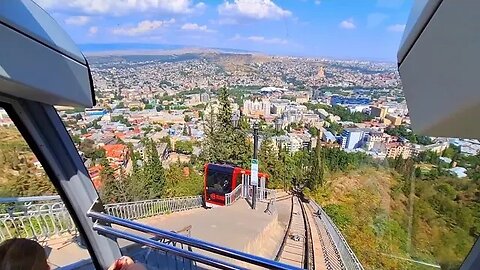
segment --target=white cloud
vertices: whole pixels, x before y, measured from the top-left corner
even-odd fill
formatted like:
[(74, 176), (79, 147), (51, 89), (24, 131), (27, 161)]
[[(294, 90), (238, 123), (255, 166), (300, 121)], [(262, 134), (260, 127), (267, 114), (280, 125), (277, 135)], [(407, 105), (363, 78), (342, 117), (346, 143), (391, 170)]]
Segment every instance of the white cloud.
[(354, 22), (353, 18), (348, 18), (350, 19), (344, 20), (339, 24), (340, 29), (341, 28), (351, 30), (356, 28), (356, 26)]
[(271, 38), (269, 39), (262, 36), (248, 36), (247, 39), (254, 42), (272, 44), (286, 44), (288, 43), (287, 40), (278, 38)]
[(213, 21), (212, 23), (215, 23), (221, 25), (234, 25), (239, 23), (238, 20), (237, 20), (234, 18), (224, 17), (226, 18), (221, 18), (217, 21)]
[(133, 36), (141, 35), (147, 33), (151, 32), (162, 27), (168, 26), (169, 25), (175, 22), (175, 21), (172, 17), (172, 19), (164, 21), (158, 20), (146, 20), (139, 22), (136, 26), (124, 27), (120, 27), (114, 28), (112, 32), (116, 35)]
[(66, 24), (71, 25), (81, 26), (87, 24), (90, 20), (91, 19), (87, 16), (73, 16), (66, 18), (65, 21)]
[(91, 37), (92, 36), (96, 35), (98, 31), (98, 27), (96, 26), (92, 26), (88, 29), (88, 33)]
[(200, 11), (204, 11), (206, 9), (207, 5), (203, 2), (200, 2), (196, 4), (195, 7), (197, 9)]
[(267, 38), (263, 36), (256, 36), (242, 37), (242, 36), (238, 34), (231, 38), (231, 40), (236, 41), (240, 41), (238, 40), (244, 41), (248, 41), (257, 43), (270, 44), (276, 44), (283, 45), (288, 43), (288, 41), (284, 39), (276, 38)]
[(84, 14), (98, 14), (121, 15), (127, 15), (133, 12), (164, 12), (178, 14), (184, 14), (193, 12), (197, 8), (205, 9), (205, 3), (199, 3), (195, 6), (193, 5), (192, 0), (71, 0), (67, 1), (63, 0), (35, 0), (39, 5), (49, 11), (66, 12), (74, 12)]
[(291, 16), (292, 14), (290, 10), (283, 9), (270, 0), (235, 0), (232, 2), (226, 1), (218, 7), (218, 11), (220, 15), (234, 17), (241, 17), (255, 19), (277, 19)]
[(182, 30), (191, 31), (208, 32), (214, 32), (213, 30), (209, 29), (208, 28), (206, 25), (199, 25), (195, 23), (185, 23), (181, 28)]
[(314, 2), (316, 5), (320, 5), (321, 3), (321, 1), (320, 0), (315, 0)]
[(405, 28), (406, 25), (404, 24), (393, 24), (395, 25), (391, 25), (387, 27), (387, 30), (391, 32), (404, 32)]

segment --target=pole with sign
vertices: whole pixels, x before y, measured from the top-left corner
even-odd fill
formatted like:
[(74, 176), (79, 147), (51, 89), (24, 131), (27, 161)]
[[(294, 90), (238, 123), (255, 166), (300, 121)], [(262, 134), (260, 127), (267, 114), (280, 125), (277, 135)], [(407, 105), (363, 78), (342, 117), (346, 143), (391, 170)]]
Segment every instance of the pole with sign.
[(252, 208), (256, 210), (256, 203), (258, 180), (258, 128), (258, 124), (256, 121), (253, 126), (254, 144), (254, 149), (253, 158), (251, 164), (251, 185), (253, 186), (252, 203)]
[(252, 159), (251, 162), (251, 185), (258, 186), (258, 160), (256, 159)]

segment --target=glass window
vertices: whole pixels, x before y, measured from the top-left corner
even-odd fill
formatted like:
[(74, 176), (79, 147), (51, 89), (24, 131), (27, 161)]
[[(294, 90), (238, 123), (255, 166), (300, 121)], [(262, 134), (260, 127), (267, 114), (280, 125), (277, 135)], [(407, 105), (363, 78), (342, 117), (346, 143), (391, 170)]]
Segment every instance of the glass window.
[[(217, 236), (226, 230), (252, 237), (248, 222), (254, 215), (246, 210), (242, 222), (233, 222), (234, 218), (220, 218), (229, 223), (217, 228), (218, 209), (201, 209), (204, 190), (222, 195), (231, 192), (231, 176), (215, 172), (208, 173), (204, 187), (204, 164), (231, 164), (249, 170), (253, 153), (253, 125), (258, 122), (260, 136), (258, 154), (259, 171), (268, 174), (268, 193), (280, 197), (269, 209), (278, 213), (279, 227), (264, 231), (276, 233), (275, 243), (281, 243), (292, 212), (290, 190), (301, 190), (309, 198), (321, 205), (327, 216), (318, 209), (311, 214), (323, 243), (336, 242), (323, 250), (344, 244), (338, 230), (366, 269), (457, 269), (480, 234), (480, 142), (475, 140), (421, 136), (413, 131), (396, 61), (396, 54), (404, 33), (411, 31), (422, 10), (433, 7), (438, 1), (417, 0), (333, 1), (226, 0), (222, 1), (171, 1), (107, 1), (97, 10), (77, 0), (70, 4), (52, 0), (39, 2), (66, 30), (82, 47), (90, 65), (97, 103), (94, 108), (56, 107), (72, 138), (108, 213), (163, 229), (181, 232), (184, 227), (194, 223), (203, 225), (192, 228), (192, 236), (231, 247), (240, 242)], [(0, 135), (5, 142), (0, 160), (7, 165), (0, 177), (3, 184), (2, 196), (35, 196), (55, 193), (33, 158), (14, 135)], [(118, 242), (124, 253), (155, 264), (151, 250), (123, 241)], [(227, 212), (241, 204), (250, 209), (245, 200), (236, 200), (236, 206), (220, 210)], [(245, 188), (231, 200), (250, 194), (250, 186)], [(264, 207), (260, 221), (272, 218)], [(338, 259), (338, 252), (329, 252), (327, 257)], [(341, 256), (351, 256), (348, 249), (342, 249)], [(414, 8), (407, 23), (412, 3)], [(235, 213), (227, 217), (243, 217)]]
[(207, 180), (208, 192), (214, 192), (217, 194), (223, 195), (232, 191), (231, 181), (232, 175), (213, 171), (208, 173)]
[[(38, 159), (31, 150), (4, 109), (0, 108), (0, 243), (15, 238), (25, 238), (35, 241), (44, 249), (48, 263), (52, 269), (83, 262), (89, 264), (89, 253), (85, 247), (73, 221)], [(32, 262), (27, 258), (36, 256), (30, 253), (23, 262), (17, 262), (20, 269), (22, 263), (28, 264)], [(11, 251), (25, 246), (15, 244), (11, 246)], [(41, 269), (39, 265), (35, 265), (32, 269)], [(32, 266), (23, 266), (24, 270)]]

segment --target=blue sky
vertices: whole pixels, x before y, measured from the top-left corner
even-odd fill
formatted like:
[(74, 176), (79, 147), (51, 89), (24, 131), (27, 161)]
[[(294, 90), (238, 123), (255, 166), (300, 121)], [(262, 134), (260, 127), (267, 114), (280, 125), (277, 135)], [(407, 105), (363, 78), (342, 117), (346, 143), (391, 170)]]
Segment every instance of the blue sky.
[(46, 9), (66, 30), (78, 44), (103, 43), (151, 43), (209, 47), (232, 48), (264, 52), (272, 54), (303, 56), (318, 56), (336, 58), (387, 60), (394, 61), (412, 2), (412, 0), (220, 0), (213, 1), (177, 0), (37, 0), (38, 4)]

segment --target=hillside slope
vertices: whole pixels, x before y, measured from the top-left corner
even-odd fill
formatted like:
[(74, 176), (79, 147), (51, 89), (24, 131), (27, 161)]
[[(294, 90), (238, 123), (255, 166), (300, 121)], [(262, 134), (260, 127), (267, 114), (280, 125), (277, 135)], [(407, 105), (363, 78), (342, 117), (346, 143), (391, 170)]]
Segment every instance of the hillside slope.
[[(478, 217), (474, 216), (474, 209), (478, 209), (478, 185), (471, 180), (443, 178), (432, 181), (416, 179), (413, 183), (389, 169), (383, 168), (366, 167), (348, 172), (337, 173), (329, 176), (328, 186), (311, 195), (321, 203), (340, 229), (366, 269), (433, 269), (421, 264), (408, 261), (412, 260), (441, 265), (442, 269), (457, 269), (469, 251), (478, 235)], [(410, 199), (414, 202), (410, 206)]]

